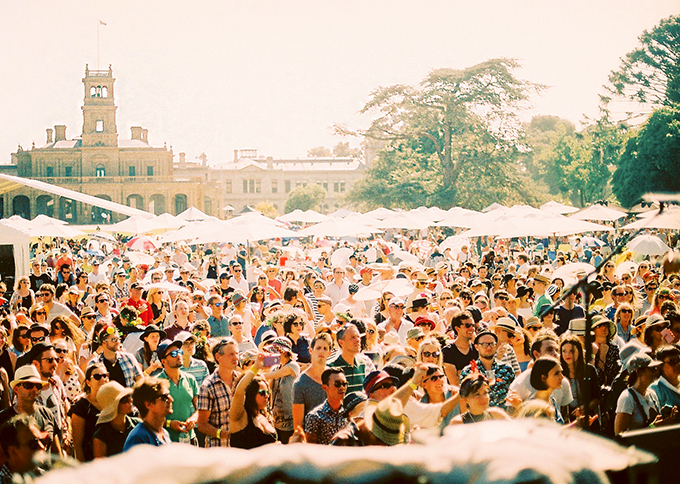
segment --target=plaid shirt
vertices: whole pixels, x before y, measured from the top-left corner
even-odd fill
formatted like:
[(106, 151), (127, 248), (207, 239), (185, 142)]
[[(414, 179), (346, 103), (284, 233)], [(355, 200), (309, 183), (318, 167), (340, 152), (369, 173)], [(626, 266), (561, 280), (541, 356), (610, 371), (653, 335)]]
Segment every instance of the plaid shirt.
[[(494, 374), (494, 381), (490, 383), (489, 388), (490, 402), (490, 406), (505, 408), (506, 404), (505, 399), (507, 395), (510, 385), (515, 380), (515, 374), (511, 367), (505, 364), (497, 362), (494, 358), (491, 370)], [(471, 366), (467, 365), (462, 371), (460, 377), (461, 382), (471, 371)], [(480, 359), (476, 359), (476, 365), (481, 373), (487, 375), (487, 373)]]
[[(122, 351), (116, 351), (116, 359), (122, 371), (126, 381), (126, 387), (131, 388), (134, 386), (136, 379), (142, 376), (143, 374), (139, 363), (132, 354)], [(88, 365), (88, 367), (96, 363), (104, 363), (104, 352), (92, 359)]]
[[(200, 388), (197, 403), (197, 410), (209, 411), (208, 423), (217, 428), (223, 428), (229, 431), (229, 413), (231, 405), (233, 389), (229, 387), (220, 377), (217, 368), (203, 383)], [(214, 437), (207, 437), (205, 444), (206, 447), (211, 447), (228, 446), (228, 441), (224, 439), (218, 439)], [(233, 380), (235, 384), (237, 380), (237, 373), (234, 371)]]

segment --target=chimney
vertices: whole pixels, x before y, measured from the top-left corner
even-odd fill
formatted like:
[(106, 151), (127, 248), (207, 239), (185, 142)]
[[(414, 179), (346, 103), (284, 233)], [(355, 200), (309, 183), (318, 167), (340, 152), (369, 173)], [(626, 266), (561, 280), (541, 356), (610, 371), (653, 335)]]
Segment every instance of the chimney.
[(237, 162), (238, 160), (239, 150), (235, 149), (234, 152), (234, 160), (232, 161)]
[(184, 152), (180, 152), (179, 155), (179, 162), (180, 166), (184, 166), (185, 164), (185, 159), (186, 155)]
[(271, 170), (273, 167), (273, 158), (272, 156), (268, 156), (267, 158), (266, 156), (266, 165), (268, 170)]
[(131, 129), (131, 139), (134, 140), (138, 140), (142, 141), (142, 136), (143, 128), (139, 126), (133, 126), (129, 129)]
[(56, 125), (54, 126), (55, 136), (55, 142), (66, 140), (66, 126), (64, 125)]
[(47, 128), (46, 130), (47, 136), (46, 144), (51, 144), (53, 141), (53, 129), (51, 128)]
[(148, 143), (148, 129), (142, 129), (141, 138), (145, 143)]

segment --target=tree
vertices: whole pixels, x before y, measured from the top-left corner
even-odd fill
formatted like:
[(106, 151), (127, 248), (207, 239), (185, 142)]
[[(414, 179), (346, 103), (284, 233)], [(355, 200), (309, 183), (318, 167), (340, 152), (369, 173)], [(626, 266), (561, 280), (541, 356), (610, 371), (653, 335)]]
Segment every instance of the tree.
[(307, 185), (296, 188), (291, 191), (285, 206), (285, 212), (288, 213), (297, 209), (304, 210), (315, 209), (319, 207), (325, 198), (327, 193), (325, 189), (319, 185), (313, 184), (309, 184)]
[(339, 142), (332, 150), (334, 157), (348, 157), (357, 158), (361, 156), (361, 150), (357, 149), (351, 148), (349, 142)]
[(328, 148), (321, 146), (310, 149), (307, 153), (308, 157), (315, 158), (324, 158), (331, 157), (331, 152)]
[(620, 203), (627, 208), (639, 202), (642, 195), (648, 192), (680, 192), (680, 107), (668, 107), (653, 112), (649, 118), (640, 128), (636, 135), (629, 139), (613, 177), (613, 191)]
[[(387, 142), (383, 151), (393, 152), (378, 159), (375, 166), (367, 170), (367, 177), (349, 198), (367, 205), (377, 200), (369, 198), (390, 191), (413, 188), (414, 184), (422, 186), (427, 203), (448, 207), (469, 198), (470, 188), (484, 183), (504, 188), (513, 184), (511, 177), (513, 171), (503, 167), (516, 160), (521, 127), (516, 114), (531, 93), (540, 90), (541, 86), (516, 78), (511, 71), (519, 65), (512, 59), (492, 59), (463, 70), (456, 70), (448, 68), (433, 70), (417, 87), (401, 85), (378, 88), (361, 112), (378, 112), (379, 116), (366, 131), (353, 132), (343, 128), (337, 128), (341, 134), (356, 134)], [(486, 194), (478, 192), (473, 196), (476, 206), (488, 199)], [(392, 169), (388, 159), (395, 163)], [(492, 177), (489, 183), (484, 177)]]
[[(639, 38), (640, 46), (627, 54), (622, 60), (621, 67), (609, 75), (609, 85), (605, 87), (612, 96), (649, 106), (644, 115), (656, 107), (680, 103), (680, 16), (672, 16), (663, 20), (650, 31), (644, 31)], [(602, 96), (605, 105), (612, 101), (612, 97)]]
[(267, 217), (273, 218), (277, 217), (278, 213), (277, 209), (272, 203), (268, 202), (260, 202), (253, 208), (258, 211)]

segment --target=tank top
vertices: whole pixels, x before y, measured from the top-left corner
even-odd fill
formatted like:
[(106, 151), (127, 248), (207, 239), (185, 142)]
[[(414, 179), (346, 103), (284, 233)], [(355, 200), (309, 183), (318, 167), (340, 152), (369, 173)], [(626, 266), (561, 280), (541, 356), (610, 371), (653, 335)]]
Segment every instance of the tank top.
[(264, 431), (255, 425), (253, 421), (249, 417), (247, 426), (239, 431), (231, 434), (230, 439), (230, 446), (238, 448), (249, 449), (276, 442), (277, 438), (276, 434), (267, 432)]

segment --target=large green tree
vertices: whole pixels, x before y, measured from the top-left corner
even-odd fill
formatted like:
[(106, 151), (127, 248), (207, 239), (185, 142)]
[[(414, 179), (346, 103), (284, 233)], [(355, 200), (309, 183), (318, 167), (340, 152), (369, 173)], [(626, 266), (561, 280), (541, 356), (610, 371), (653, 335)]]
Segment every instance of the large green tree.
[(654, 108), (680, 103), (680, 16), (672, 16), (663, 20), (650, 31), (644, 31), (639, 38), (640, 46), (627, 54), (622, 60), (621, 66), (610, 74), (607, 89), (610, 96), (603, 96), (603, 101), (607, 104), (615, 98), (631, 101), (647, 106), (642, 114), (649, 114)]
[[(417, 86), (398, 85), (378, 88), (361, 112), (378, 114), (367, 131), (353, 133), (384, 142), (384, 147), (361, 183), (356, 184), (349, 198), (353, 203), (365, 206), (380, 205), (414, 207), (421, 203), (434, 204), (445, 207), (461, 204), (479, 207), (494, 199), (495, 194), (479, 188), (488, 186), (496, 192), (516, 191), (515, 169), (508, 166), (516, 160), (521, 127), (517, 114), (531, 94), (543, 87), (520, 79), (511, 72), (519, 66), (515, 60), (502, 58), (489, 60), (462, 70), (446, 68), (434, 70)], [(347, 130), (339, 129), (342, 134), (349, 134)]]
[(636, 135), (629, 139), (613, 177), (613, 190), (619, 201), (624, 207), (629, 207), (639, 202), (642, 195), (648, 192), (680, 192), (680, 107), (672, 106), (655, 111), (640, 128)]
[(298, 209), (303, 210), (318, 209), (325, 198), (327, 193), (325, 189), (319, 185), (315, 184), (308, 184), (308, 185), (295, 188), (290, 193), (285, 206), (285, 212), (288, 213)]

